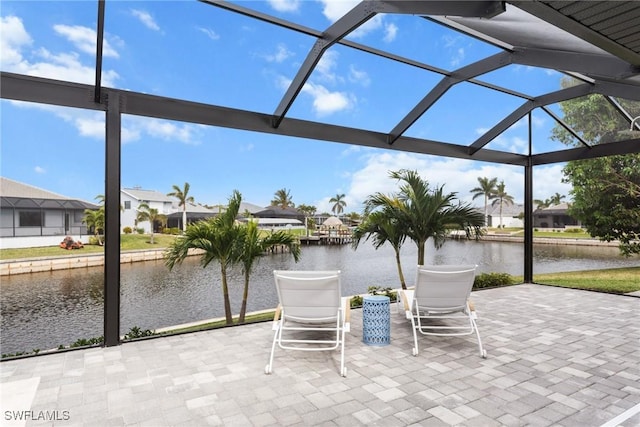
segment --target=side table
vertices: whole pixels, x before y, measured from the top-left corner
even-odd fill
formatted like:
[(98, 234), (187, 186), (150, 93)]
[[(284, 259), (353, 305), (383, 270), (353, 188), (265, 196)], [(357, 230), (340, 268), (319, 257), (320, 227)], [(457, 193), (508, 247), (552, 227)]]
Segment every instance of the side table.
[(363, 342), (368, 345), (377, 346), (384, 346), (390, 344), (390, 300), (389, 296), (369, 295), (363, 297), (363, 306), (362, 310), (363, 326)]

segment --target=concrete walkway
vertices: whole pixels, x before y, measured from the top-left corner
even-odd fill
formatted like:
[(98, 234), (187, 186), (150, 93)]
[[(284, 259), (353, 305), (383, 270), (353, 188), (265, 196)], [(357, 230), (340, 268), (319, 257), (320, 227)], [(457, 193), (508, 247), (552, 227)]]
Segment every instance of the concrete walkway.
[[(411, 356), (412, 340), (409, 322), (392, 307), (392, 340), (389, 346), (373, 347), (363, 344), (361, 310), (352, 310), (352, 329), (347, 341), (346, 362), (349, 371), (345, 379), (338, 374), (338, 353), (276, 352), (273, 375), (264, 375), (272, 337), (270, 322), (136, 342), (117, 347), (88, 349), (0, 363), (2, 395), (1, 425), (112, 426), (128, 425), (153, 426), (183, 425), (268, 426), (310, 425), (337, 426), (375, 425), (386, 426), (640, 426), (640, 299), (537, 285), (521, 285), (477, 292), (472, 295), (480, 318), (478, 323), (489, 358), (480, 358), (473, 337), (420, 337), (421, 351), (417, 357)], [(15, 421), (26, 416), (40, 420)]]

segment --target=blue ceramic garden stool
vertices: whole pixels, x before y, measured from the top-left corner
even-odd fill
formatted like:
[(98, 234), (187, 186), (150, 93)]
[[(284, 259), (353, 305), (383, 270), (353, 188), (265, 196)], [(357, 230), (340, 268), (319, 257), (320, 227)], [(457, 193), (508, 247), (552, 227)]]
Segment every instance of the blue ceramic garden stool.
[(363, 342), (368, 345), (377, 346), (384, 346), (390, 344), (390, 298), (386, 296), (379, 296), (364, 296), (363, 301), (362, 315), (363, 321)]

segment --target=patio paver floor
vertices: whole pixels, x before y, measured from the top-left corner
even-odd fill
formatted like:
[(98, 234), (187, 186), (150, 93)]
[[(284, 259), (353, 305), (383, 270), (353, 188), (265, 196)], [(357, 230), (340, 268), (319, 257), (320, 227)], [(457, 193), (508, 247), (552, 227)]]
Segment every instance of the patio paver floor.
[[(412, 338), (409, 321), (391, 305), (391, 344), (380, 348), (363, 344), (361, 310), (353, 310), (346, 350), (347, 378), (339, 376), (339, 354), (277, 351), (272, 375), (264, 375), (272, 338), (270, 322), (127, 343), (117, 347), (85, 349), (0, 363), (1, 425), (181, 426), (220, 425), (230, 426), (353, 425), (407, 426), (603, 426), (610, 422), (627, 427), (640, 425), (640, 299), (631, 297), (527, 284), (475, 292), (471, 295), (479, 314), (479, 327), (488, 358), (480, 358), (474, 337), (420, 337), (420, 355), (411, 356)], [(14, 420), (19, 414), (41, 419)], [(52, 416), (60, 419), (52, 422), (45, 418)]]

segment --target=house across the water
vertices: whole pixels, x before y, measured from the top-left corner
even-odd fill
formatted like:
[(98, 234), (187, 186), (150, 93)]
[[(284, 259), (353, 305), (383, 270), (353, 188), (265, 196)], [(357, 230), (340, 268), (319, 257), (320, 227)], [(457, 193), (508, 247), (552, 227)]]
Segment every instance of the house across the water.
[(75, 240), (87, 242), (89, 232), (82, 220), (86, 209), (99, 209), (98, 205), (88, 202), (71, 198), (0, 176), (0, 226), (1, 248), (14, 248), (52, 246), (57, 245), (67, 236), (71, 236)]

